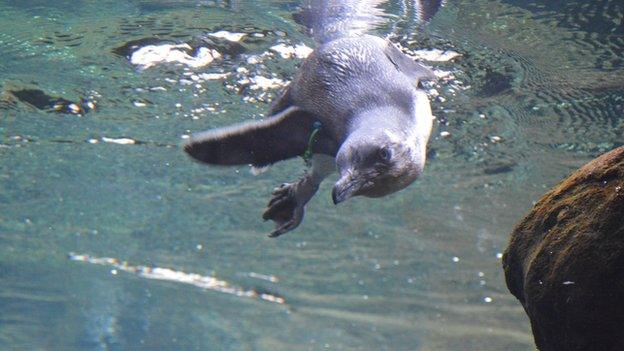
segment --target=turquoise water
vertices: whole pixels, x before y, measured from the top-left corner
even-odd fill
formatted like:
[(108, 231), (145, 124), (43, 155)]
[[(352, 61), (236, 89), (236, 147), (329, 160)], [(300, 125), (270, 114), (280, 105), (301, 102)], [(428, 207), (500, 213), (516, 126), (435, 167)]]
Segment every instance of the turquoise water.
[[(463, 55), (450, 62), (428, 62), (432, 67), (450, 74), (435, 87), (439, 96), (432, 96), (435, 120), (429, 162), (423, 177), (408, 189), (381, 199), (354, 198), (335, 208), (331, 203), (331, 177), (308, 206), (305, 222), (295, 231), (273, 240), (266, 236), (273, 226), (259, 218), (274, 186), (297, 178), (303, 170), (302, 160), (286, 161), (255, 177), (246, 167), (212, 168), (194, 163), (181, 151), (182, 135), (263, 115), (278, 88), (253, 90), (245, 80), (257, 76), (289, 80), (301, 60), (266, 54), (277, 43), (314, 45), (292, 18), (296, 1), (188, 1), (184, 0), (82, 1), (0, 0), (0, 350), (534, 350), (525, 313), (505, 287), (499, 258), (513, 226), (545, 191), (572, 170), (602, 152), (624, 144), (624, 48), (623, 7), (618, 1), (577, 2), (449, 1), (429, 24), (417, 27), (402, 15), (400, 1), (381, 4), (384, 19), (372, 33), (389, 34), (409, 52), (423, 48), (450, 49)], [(132, 65), (121, 48), (131, 41), (145, 39), (174, 43), (192, 42), (220, 30), (247, 34), (237, 46), (223, 39), (216, 42), (224, 57), (197, 69), (166, 63), (143, 69)], [(203, 73), (230, 74), (218, 79), (196, 79)], [(135, 141), (124, 145), (121, 138)]]

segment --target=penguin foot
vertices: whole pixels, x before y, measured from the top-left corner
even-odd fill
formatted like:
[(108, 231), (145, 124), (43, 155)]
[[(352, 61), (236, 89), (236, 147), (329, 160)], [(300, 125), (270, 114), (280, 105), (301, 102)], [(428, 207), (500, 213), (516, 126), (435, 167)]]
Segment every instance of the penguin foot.
[(298, 183), (284, 183), (273, 191), (272, 197), (268, 204), (266, 209), (262, 216), (264, 220), (271, 220), (275, 222), (275, 229), (269, 235), (269, 237), (276, 237), (294, 229), (303, 221), (305, 203), (301, 204), (297, 200), (297, 189)]

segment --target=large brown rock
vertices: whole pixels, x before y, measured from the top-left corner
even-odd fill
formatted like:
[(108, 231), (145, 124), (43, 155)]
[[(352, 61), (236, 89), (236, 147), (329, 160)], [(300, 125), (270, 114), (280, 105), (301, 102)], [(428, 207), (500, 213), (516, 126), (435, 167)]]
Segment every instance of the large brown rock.
[(601, 156), (579, 169), (541, 198), (531, 211), (517, 226), (511, 235), (510, 243), (503, 257), (503, 264), (508, 288), (521, 302), (530, 319), (535, 341), (541, 351), (570, 351), (575, 350), (624, 351), (624, 146)]

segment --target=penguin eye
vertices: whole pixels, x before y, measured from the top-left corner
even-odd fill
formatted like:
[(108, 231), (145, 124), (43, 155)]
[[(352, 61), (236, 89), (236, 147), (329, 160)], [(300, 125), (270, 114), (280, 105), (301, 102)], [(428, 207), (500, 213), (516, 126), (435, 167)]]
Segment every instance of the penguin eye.
[(387, 147), (384, 147), (380, 149), (378, 153), (379, 159), (386, 162), (391, 160), (393, 155), (392, 156), (392, 151), (391, 149)]

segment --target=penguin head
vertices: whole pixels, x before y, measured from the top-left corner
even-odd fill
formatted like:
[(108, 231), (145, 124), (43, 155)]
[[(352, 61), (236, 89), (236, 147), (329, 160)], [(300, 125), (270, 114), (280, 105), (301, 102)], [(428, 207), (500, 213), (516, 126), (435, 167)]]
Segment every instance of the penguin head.
[(427, 138), (423, 139), (402, 133), (393, 133), (387, 130), (374, 134), (366, 133), (360, 137), (352, 138), (344, 143), (338, 152), (336, 158), (337, 167), (340, 174), (340, 178), (333, 187), (332, 196), (335, 205), (354, 196), (379, 197), (387, 195), (403, 189), (415, 181), (422, 172), (424, 168), (426, 156), (426, 146)]
[(336, 155), (336, 163), (340, 176), (333, 189), (332, 195), (335, 205), (354, 196), (381, 197), (403, 189), (415, 181), (424, 169), (426, 158), (426, 147), (432, 128), (432, 113), (427, 95), (422, 90), (417, 90), (412, 93), (412, 99), (398, 99), (402, 101), (411, 101), (410, 105), (390, 104), (358, 113), (353, 120), (352, 131), (342, 144)]

